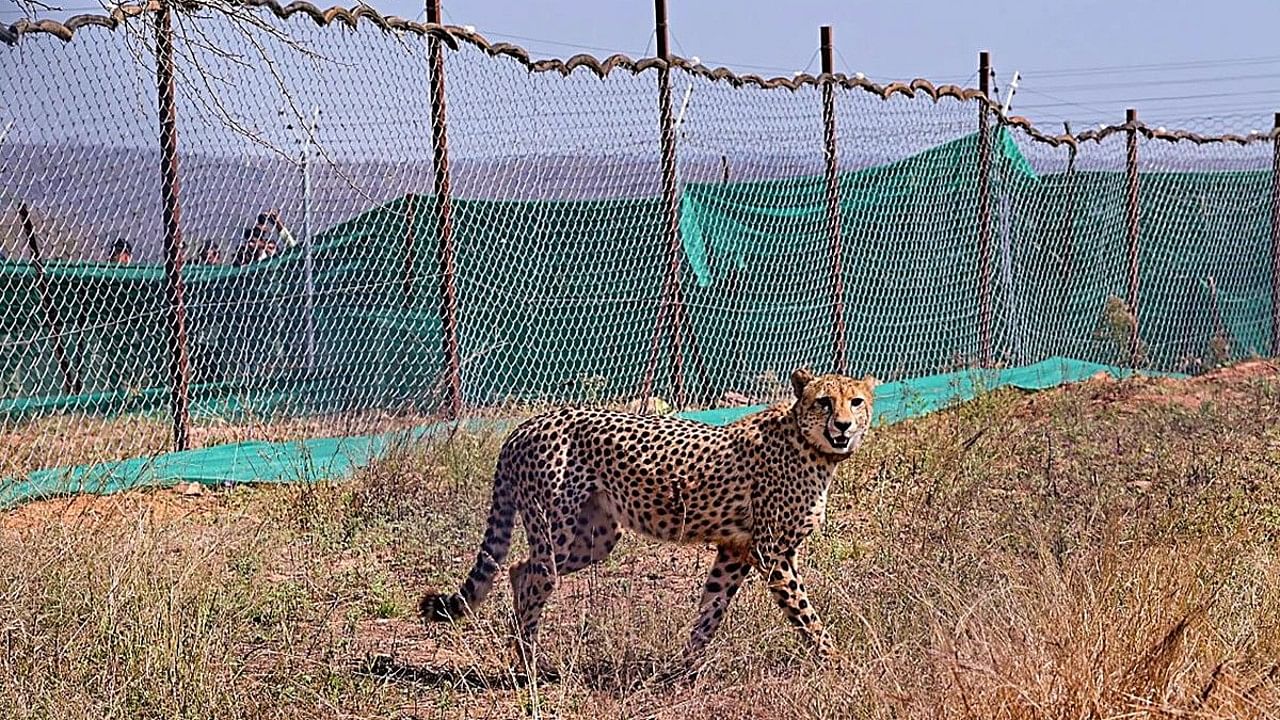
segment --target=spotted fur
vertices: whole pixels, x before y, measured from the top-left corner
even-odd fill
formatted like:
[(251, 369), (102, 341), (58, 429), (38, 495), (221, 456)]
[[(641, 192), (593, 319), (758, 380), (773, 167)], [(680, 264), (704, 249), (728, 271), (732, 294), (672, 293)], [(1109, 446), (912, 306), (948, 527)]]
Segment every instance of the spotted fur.
[(833, 650), (829, 636), (810, 604), (796, 566), (797, 547), (822, 521), (834, 469), (859, 447), (871, 423), (875, 379), (813, 374), (799, 369), (791, 376), (795, 398), (720, 428), (680, 418), (636, 415), (597, 409), (560, 409), (524, 421), (508, 438), (500, 451), (487, 528), (473, 567), (460, 589), (451, 595), (426, 594), (419, 609), (426, 619), (445, 621), (460, 619), (484, 601), (508, 552), (516, 514), (520, 514), (530, 546), (530, 557), (510, 568), (520, 661), (528, 663), (537, 637), (540, 615), (559, 578), (605, 559), (617, 543), (621, 526), (664, 542), (711, 544), (718, 549), (684, 653), (687, 662), (695, 662), (713, 637), (730, 602), (752, 568), (759, 570), (786, 616), (824, 656)]

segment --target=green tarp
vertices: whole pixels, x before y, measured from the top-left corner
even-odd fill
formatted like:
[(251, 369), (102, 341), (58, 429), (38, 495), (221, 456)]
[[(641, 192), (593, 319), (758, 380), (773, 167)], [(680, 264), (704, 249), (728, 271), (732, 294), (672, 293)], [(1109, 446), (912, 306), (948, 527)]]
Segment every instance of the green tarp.
[[(456, 431), (506, 431), (511, 422), (470, 420), (457, 425), (443, 423), (395, 433), (280, 443), (248, 442), (72, 468), (40, 470), (23, 479), (0, 482), (0, 508), (31, 500), (78, 492), (106, 494), (145, 486), (167, 486), (180, 482), (198, 482), (208, 484), (313, 482), (340, 479), (393, 450)], [(972, 398), (984, 391), (1006, 386), (1036, 390), (1079, 381), (1101, 372), (1120, 378), (1132, 372), (1124, 369), (1056, 358), (1029, 366), (995, 371), (969, 371), (883, 384), (876, 391), (875, 423), (885, 425), (920, 416)], [(686, 412), (682, 417), (715, 425), (725, 425), (765, 406)]]

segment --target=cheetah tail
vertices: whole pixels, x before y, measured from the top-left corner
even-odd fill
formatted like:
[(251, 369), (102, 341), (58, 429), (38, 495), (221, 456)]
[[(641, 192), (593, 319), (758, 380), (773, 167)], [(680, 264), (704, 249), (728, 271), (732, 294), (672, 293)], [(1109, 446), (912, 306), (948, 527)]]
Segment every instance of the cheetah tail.
[(507, 557), (511, 542), (515, 518), (514, 490), (512, 481), (503, 472), (495, 474), (495, 479), (487, 527), (473, 567), (459, 590), (453, 594), (425, 593), (419, 604), (419, 613), (424, 619), (432, 621), (453, 621), (468, 615), (483, 602), (492, 588), (495, 576)]

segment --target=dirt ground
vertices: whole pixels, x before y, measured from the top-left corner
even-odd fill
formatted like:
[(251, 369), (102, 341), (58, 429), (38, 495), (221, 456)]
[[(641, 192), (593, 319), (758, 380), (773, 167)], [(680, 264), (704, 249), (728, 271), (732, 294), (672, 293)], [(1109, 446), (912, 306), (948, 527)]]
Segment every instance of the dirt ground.
[(1211, 717), (1280, 718), (1280, 365), (1258, 359), (1187, 380), (1102, 378), (1039, 393), (1000, 390), (945, 412), (878, 430), (836, 478), (825, 527), (806, 544), (804, 574), (819, 612), (836, 633), (845, 661), (836, 667), (813, 662), (755, 579), (736, 599), (702, 676), (672, 685), (661, 672), (679, 651), (711, 556), (708, 548), (665, 546), (629, 536), (605, 563), (565, 579), (546, 613), (547, 656), (562, 676), (555, 682), (526, 685), (511, 674), (508, 649), (509, 598), (503, 586), (474, 619), (457, 625), (424, 625), (413, 616), (417, 596), (426, 589), (449, 589), (463, 578), (479, 538), (499, 437), (460, 437), (381, 462), (346, 481), (303, 487), (178, 488), (36, 501), (0, 514), (0, 706), (16, 708), (14, 717), (705, 717)]

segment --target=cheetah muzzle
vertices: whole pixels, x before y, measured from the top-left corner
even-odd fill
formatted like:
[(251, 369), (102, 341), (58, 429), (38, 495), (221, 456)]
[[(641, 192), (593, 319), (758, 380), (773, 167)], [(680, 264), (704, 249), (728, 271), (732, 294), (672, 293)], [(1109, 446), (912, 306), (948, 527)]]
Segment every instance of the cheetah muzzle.
[(451, 621), (463, 618), (485, 600), (509, 551), (517, 513), (524, 524), (530, 556), (508, 569), (516, 618), (517, 659), (524, 668), (532, 668), (541, 613), (561, 577), (603, 560), (616, 545), (622, 528), (668, 542), (714, 545), (717, 551), (684, 652), (685, 663), (696, 665), (716, 632), (731, 601), (752, 569), (759, 571), (788, 619), (823, 657), (833, 652), (833, 643), (808, 598), (796, 564), (798, 548), (823, 519), (828, 491), (837, 466), (858, 450), (871, 424), (876, 379), (814, 374), (802, 369), (791, 374), (794, 398), (721, 427), (673, 417), (643, 416), (600, 409), (568, 408), (549, 412), (522, 422), (503, 443), (497, 463), (487, 526), (474, 565), (458, 591), (447, 595), (427, 593), (418, 608), (426, 620)]

